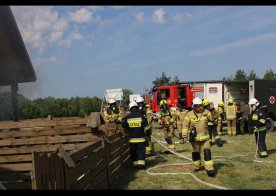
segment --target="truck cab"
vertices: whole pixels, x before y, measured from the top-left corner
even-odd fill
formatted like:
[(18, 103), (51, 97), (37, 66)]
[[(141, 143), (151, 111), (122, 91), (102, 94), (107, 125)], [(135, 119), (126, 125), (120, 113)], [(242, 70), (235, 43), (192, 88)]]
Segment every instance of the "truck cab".
[(190, 109), (192, 105), (192, 101), (194, 97), (194, 93), (191, 90), (191, 89), (190, 85), (186, 84), (182, 85), (183, 84), (174, 84), (176, 85), (171, 85), (154, 87), (152, 90), (151, 105), (152, 110), (154, 113), (160, 111), (160, 101), (163, 99), (167, 100), (168, 105), (172, 108), (175, 109), (179, 103), (183, 103), (182, 104), (185, 108)]

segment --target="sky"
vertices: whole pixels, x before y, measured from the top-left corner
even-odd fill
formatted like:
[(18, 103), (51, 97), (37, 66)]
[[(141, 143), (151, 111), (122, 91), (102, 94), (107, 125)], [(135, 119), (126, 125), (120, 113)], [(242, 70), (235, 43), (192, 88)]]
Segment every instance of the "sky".
[(36, 82), (19, 84), (19, 92), (30, 99), (43, 98), (48, 96), (59, 98), (104, 96), (105, 89), (126, 88), (131, 90), (136, 94), (142, 94), (144, 89), (152, 87), (152, 81), (161, 76), (162, 71), (171, 77), (177, 76), (182, 81), (220, 80), (225, 76), (234, 75), (237, 69), (243, 69), (247, 74), (252, 69), (260, 78), (269, 68), (276, 72), (276, 6), (11, 6), (15, 18), (35, 70), (37, 78)]

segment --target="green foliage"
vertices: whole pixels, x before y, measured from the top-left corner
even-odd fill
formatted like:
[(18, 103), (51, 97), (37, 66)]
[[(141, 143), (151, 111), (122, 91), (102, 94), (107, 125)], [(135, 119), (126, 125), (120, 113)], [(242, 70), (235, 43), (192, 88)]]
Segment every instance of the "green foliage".
[(176, 84), (180, 82), (179, 78), (177, 77), (179, 76), (174, 76), (173, 81), (169, 84)]
[(248, 78), (247, 76), (247, 80), (253, 80), (258, 79), (257, 75), (256, 74), (252, 69), (249, 73)]
[(161, 77), (156, 77), (156, 79), (152, 82), (154, 86), (156, 86), (169, 85), (170, 83), (170, 81), (171, 77), (167, 77), (165, 73), (166, 72), (162, 72)]
[(263, 79), (268, 80), (276, 80), (276, 71), (274, 74), (273, 70), (269, 69), (268, 72), (267, 70), (263, 77)]
[(236, 72), (234, 79), (237, 80), (247, 80), (247, 74), (243, 71), (245, 70), (238, 69)]
[(123, 103), (127, 105), (128, 105), (130, 101), (129, 100), (129, 95), (133, 94), (133, 91), (132, 91), (128, 89), (123, 89)]
[[(19, 113), (20, 119), (26, 119), (45, 118), (49, 115), (52, 115), (52, 117), (84, 117), (90, 115), (91, 112), (99, 112), (101, 104), (101, 99), (95, 96), (91, 98), (89, 97), (82, 98), (78, 97), (73, 97), (69, 99), (63, 98), (52, 98), (54, 97), (39, 98), (34, 100), (30, 100), (19, 94), (18, 99)], [(12, 111), (12, 106), (11, 97), (10, 93), (0, 93), (0, 120), (13, 120)]]

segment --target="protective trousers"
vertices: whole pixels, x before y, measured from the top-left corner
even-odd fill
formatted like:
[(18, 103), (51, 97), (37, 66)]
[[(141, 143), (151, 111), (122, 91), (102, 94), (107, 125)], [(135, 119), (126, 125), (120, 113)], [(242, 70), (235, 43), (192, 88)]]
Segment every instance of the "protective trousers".
[(231, 135), (234, 136), (236, 135), (236, 119), (232, 120), (227, 120), (227, 127), (228, 135), (231, 136)]
[[(168, 144), (168, 147), (173, 150), (175, 150), (175, 145), (173, 143), (172, 137), (174, 133), (174, 128), (173, 124), (167, 124), (165, 127), (164, 132), (164, 136), (165, 140)], [(168, 122), (167, 118), (165, 122)]]
[(146, 132), (146, 153), (147, 155), (151, 154), (152, 150), (152, 143), (151, 138), (152, 130), (150, 129), (149, 128)]
[(208, 129), (210, 138), (210, 141), (212, 141), (212, 137), (213, 135), (218, 146), (221, 146), (222, 144), (221, 138), (220, 137), (217, 132), (217, 126), (215, 125), (208, 125)]
[(130, 150), (131, 158), (133, 162), (133, 166), (135, 167), (141, 165), (141, 166), (145, 166), (145, 150), (146, 146), (145, 142), (139, 142), (137, 143), (130, 143)]
[(182, 138), (182, 127), (183, 123), (178, 121), (177, 120), (177, 124), (178, 136), (180, 138)]
[(211, 149), (210, 143), (210, 139), (202, 141), (195, 141), (191, 143), (193, 148), (192, 156), (194, 168), (195, 170), (199, 170), (201, 165), (201, 156), (200, 154), (202, 150), (204, 154), (204, 162), (205, 170), (210, 171), (210, 170), (214, 170), (214, 164), (212, 159), (211, 158), (211, 154), (210, 147)]
[(249, 131), (247, 130), (245, 130), (247, 121), (247, 118), (248, 120), (247, 116), (242, 116), (240, 123), (240, 130), (241, 134), (245, 134), (244, 133)]
[(256, 131), (255, 134), (256, 143), (258, 146), (258, 150), (261, 157), (265, 157), (269, 154), (267, 154), (267, 149), (265, 141), (266, 135), (266, 130), (262, 131)]
[(221, 135), (222, 127), (222, 119), (219, 115), (218, 120), (217, 131), (218, 135)]

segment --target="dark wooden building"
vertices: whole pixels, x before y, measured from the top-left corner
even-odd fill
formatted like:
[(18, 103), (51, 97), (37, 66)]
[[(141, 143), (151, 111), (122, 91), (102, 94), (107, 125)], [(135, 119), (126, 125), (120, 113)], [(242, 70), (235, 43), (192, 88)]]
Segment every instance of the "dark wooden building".
[(17, 99), (18, 83), (32, 82), (36, 81), (36, 77), (34, 69), (26, 48), (21, 35), (10, 7), (8, 6), (0, 6), (0, 86), (11, 86), (11, 93), (13, 109), (13, 113), (14, 121), (19, 121), (18, 112), (18, 103)]

